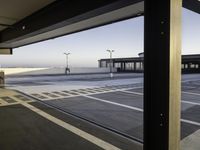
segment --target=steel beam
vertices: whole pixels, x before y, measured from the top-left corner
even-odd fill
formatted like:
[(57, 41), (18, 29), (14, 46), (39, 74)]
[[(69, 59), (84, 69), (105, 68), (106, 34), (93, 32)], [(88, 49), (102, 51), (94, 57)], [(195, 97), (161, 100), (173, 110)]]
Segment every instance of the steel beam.
[[(81, 27), (73, 26), (73, 28), (78, 28), (75, 30), (71, 29), (72, 27), (70, 26), (84, 21), (119, 9), (128, 6), (133, 5), (143, 0), (105, 0), (85, 1), (81, 1), (75, 0), (71, 1), (63, 0), (58, 0), (51, 4), (50, 4), (42, 9), (23, 19), (12, 26), (12, 28), (8, 28), (0, 32), (0, 44), (3, 43), (4, 45), (9, 44), (14, 47), (17, 47), (14, 45), (24, 45), (36, 42), (43, 40), (49, 39), (77, 32), (96, 27), (115, 22), (129, 18), (134, 17), (133, 15), (129, 16), (128, 15), (122, 18), (119, 18), (103, 22), (103, 20), (106, 20), (106, 17), (103, 18), (101, 23), (92, 26), (88, 26), (84, 27), (84, 24), (80, 24)], [(51, 36), (49, 35), (43, 39), (35, 39), (27, 43), (21, 43), (17, 44), (14, 42), (22, 41), (44, 33), (49, 32), (69, 26), (69, 32), (65, 33), (60, 33), (59, 35)], [(141, 9), (137, 7), (135, 17), (143, 15), (143, 13), (137, 12)]]
[(183, 0), (183, 7), (187, 8), (188, 9), (199, 14), (200, 14), (200, 1), (198, 0)]
[(165, 1), (145, 0), (144, 35), (144, 150), (180, 150), (180, 97), (181, 63), (181, 18), (182, 0), (163, 0)]
[[(78, 32), (89, 29), (108, 24), (123, 20), (130, 18), (137, 17), (143, 15), (143, 0), (107, 0), (85, 1), (80, 1), (76, 0), (72, 1), (62, 0), (58, 0), (45, 7), (29, 16), (10, 26), (4, 24), (0, 24), (7, 27), (6, 29), (0, 32), (0, 47), (10, 47), (14, 48), (54, 38)], [(183, 7), (187, 8), (200, 14), (200, 4), (199, 0), (183, 0)]]

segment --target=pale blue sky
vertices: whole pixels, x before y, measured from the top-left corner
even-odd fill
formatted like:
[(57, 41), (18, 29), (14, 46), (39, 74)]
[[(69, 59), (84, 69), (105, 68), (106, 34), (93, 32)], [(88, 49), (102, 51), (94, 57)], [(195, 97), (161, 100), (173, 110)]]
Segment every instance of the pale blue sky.
[[(132, 57), (137, 56), (137, 54), (143, 51), (143, 17), (136, 18), (113, 24), (93, 29), (70, 35), (43, 42), (38, 43), (23, 47), (14, 49), (14, 54), (11, 56), (0, 56), (0, 65), (3, 67), (51, 67), (65, 66), (65, 56), (62, 54), (65, 52), (70, 52), (69, 61), (70, 67), (96, 67), (98, 63), (97, 60), (103, 58), (108, 58), (109, 56), (108, 52), (106, 52), (106, 49), (114, 49), (115, 51), (112, 57)], [(182, 54), (200, 54), (200, 15), (191, 11), (183, 9), (182, 42)]]

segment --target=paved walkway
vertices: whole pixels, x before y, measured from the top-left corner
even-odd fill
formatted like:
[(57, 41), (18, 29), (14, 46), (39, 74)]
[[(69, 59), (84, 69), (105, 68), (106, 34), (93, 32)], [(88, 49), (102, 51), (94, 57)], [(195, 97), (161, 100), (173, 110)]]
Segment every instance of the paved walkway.
[(36, 150), (56, 150), (74, 150), (78, 149), (85, 150), (101, 150), (99, 149), (111, 150), (130, 149), (141, 150), (142, 148), (141, 144), (122, 138), (112, 133), (108, 132), (79, 120), (67, 115), (60, 112), (35, 101), (28, 97), (15, 91), (6, 89), (0, 88), (0, 94), (1, 92), (0, 101), (0, 149), (5, 150)]

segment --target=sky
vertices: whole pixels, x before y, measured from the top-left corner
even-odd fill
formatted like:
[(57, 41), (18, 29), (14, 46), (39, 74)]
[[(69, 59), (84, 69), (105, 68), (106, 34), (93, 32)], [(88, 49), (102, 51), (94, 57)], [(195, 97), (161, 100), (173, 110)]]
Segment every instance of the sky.
[[(29, 45), (14, 49), (13, 51), (13, 55), (0, 55), (0, 66), (3, 67), (61, 67), (65, 66), (66, 62), (66, 56), (62, 53), (70, 53), (69, 58), (69, 67), (98, 67), (98, 60), (102, 58), (109, 58), (109, 53), (105, 50), (110, 49), (114, 50), (113, 57), (137, 57), (139, 52), (143, 52), (143, 34), (144, 17), (139, 17), (137, 18), (131, 19), (124, 21), (85, 31), (61, 37), (55, 39)], [(200, 54), (200, 15), (185, 9), (183, 9), (182, 28), (182, 54)]]

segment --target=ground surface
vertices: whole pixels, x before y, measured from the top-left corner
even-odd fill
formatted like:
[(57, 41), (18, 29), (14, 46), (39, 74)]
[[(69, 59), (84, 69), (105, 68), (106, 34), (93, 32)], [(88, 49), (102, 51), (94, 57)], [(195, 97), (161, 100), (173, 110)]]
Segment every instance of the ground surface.
[[(55, 119), (58, 119), (68, 123), (87, 133), (93, 135), (97, 138), (102, 140), (111, 146), (116, 146), (113, 148), (126, 149), (142, 149), (142, 145), (132, 140), (142, 141), (143, 137), (143, 78), (142, 74), (117, 74), (113, 79), (109, 79), (108, 75), (88, 75), (66, 76), (35, 76), (11, 77), (6, 80), (7, 86), (6, 88), (18, 90), (24, 93), (29, 97), (19, 95), (21, 94), (16, 94), (9, 96), (9, 94), (0, 97), (0, 118), (7, 118), (4, 124), (0, 124), (0, 130), (10, 132), (11, 134), (6, 135), (0, 131), (4, 135), (0, 138), (7, 139), (11, 136), (11, 141), (15, 144), (19, 144), (19, 141), (16, 141), (16, 134), (22, 145), (26, 145), (26, 140), (33, 139), (38, 137), (42, 140), (32, 141), (30, 143), (34, 149), (36, 145), (40, 147), (36, 149), (49, 149), (49, 147), (53, 149), (79, 149), (75, 146), (80, 146), (84, 149), (107, 149), (107, 147), (99, 146), (98, 143), (93, 143), (88, 139), (83, 139), (76, 133), (72, 134), (68, 127), (63, 129), (62, 123)], [(200, 138), (200, 75), (196, 74), (194, 75), (186, 75), (182, 76), (181, 129), (182, 150), (200, 150), (200, 145), (198, 142)], [(0, 140), (0, 150), (2, 145), (9, 150), (8, 141)], [(56, 144), (46, 144), (46, 142), (53, 140)], [(74, 139), (70, 141), (67, 140), (70, 145), (62, 139)], [(12, 129), (16, 129), (17, 133), (12, 133)], [(30, 129), (33, 131), (29, 134)], [(6, 115), (2, 112), (7, 112)], [(42, 114), (38, 113), (40, 110)], [(60, 147), (54, 147), (59, 145)]]

